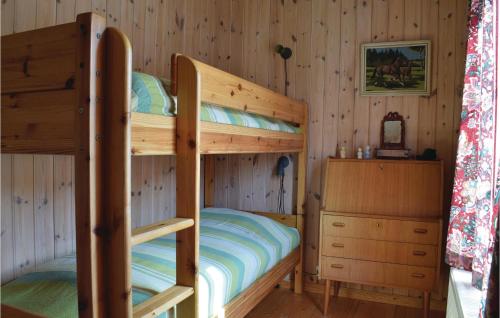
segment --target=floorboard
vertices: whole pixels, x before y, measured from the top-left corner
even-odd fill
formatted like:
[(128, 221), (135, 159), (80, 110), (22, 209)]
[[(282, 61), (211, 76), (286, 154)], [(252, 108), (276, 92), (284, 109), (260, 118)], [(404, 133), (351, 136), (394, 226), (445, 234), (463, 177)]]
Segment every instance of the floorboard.
[[(322, 308), (322, 295), (318, 294), (305, 293), (301, 295), (297, 295), (287, 289), (281, 288), (277, 288), (256, 307), (248, 314), (246, 318), (268, 318), (272, 317), (287, 318), (301, 317), (314, 318), (326, 317), (331, 318), (416, 318), (422, 317), (422, 311), (418, 309), (401, 306), (338, 297), (331, 300), (328, 316), (323, 316), (320, 308)], [(430, 318), (444, 318), (446, 313), (439, 311), (431, 311)]]

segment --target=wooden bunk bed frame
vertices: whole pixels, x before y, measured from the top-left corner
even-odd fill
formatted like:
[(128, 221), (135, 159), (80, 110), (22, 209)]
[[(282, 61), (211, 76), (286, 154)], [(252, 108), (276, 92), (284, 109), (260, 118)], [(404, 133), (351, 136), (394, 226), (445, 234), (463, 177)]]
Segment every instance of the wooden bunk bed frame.
[[(131, 48), (128, 39), (119, 30), (106, 27), (104, 18), (91, 13), (78, 15), (76, 22), (2, 37), (2, 107), (1, 148), (4, 153), (69, 154), (75, 155), (75, 211), (76, 215), (78, 311), (80, 317), (151, 317), (174, 306), (179, 317), (197, 317), (198, 264), (199, 258), (200, 154), (225, 153), (298, 152), (298, 185), (296, 214), (286, 216), (269, 213), (260, 213), (298, 229), (302, 238), (305, 188), (307, 105), (182, 55), (172, 56), (172, 79), (179, 106), (177, 117), (130, 113), (131, 74)], [(131, 230), (130, 211), (131, 155), (177, 155), (177, 199), (176, 218)], [(135, 245), (177, 231), (177, 285), (132, 308), (131, 247)], [(289, 273), (294, 273), (294, 290), (299, 294), (302, 290), (302, 262), (303, 244), (224, 307), (224, 317), (243, 317), (257, 304)], [(302, 128), (301, 134), (294, 134), (205, 122), (200, 121), (200, 105), (202, 101), (295, 123)], [(213, 158), (206, 156), (205, 205), (211, 207), (213, 200)], [(12, 307), (1, 305), (4, 317), (38, 317)]]

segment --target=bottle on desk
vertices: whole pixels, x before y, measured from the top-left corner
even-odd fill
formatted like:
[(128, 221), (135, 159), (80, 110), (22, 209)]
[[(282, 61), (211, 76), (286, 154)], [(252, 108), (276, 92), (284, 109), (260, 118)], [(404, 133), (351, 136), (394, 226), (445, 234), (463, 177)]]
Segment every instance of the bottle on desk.
[(346, 150), (345, 146), (342, 146), (340, 150), (340, 157), (341, 159), (345, 159), (346, 157)]
[(372, 158), (371, 149), (369, 145), (368, 144), (365, 148), (364, 153), (364, 159), (370, 159)]

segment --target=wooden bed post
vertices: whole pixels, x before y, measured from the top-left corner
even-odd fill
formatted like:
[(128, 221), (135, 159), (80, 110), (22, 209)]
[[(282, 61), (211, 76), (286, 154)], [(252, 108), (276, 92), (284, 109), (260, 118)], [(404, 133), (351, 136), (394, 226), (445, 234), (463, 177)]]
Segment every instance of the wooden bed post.
[(204, 156), (204, 207), (214, 207), (214, 179), (215, 167), (214, 162), (216, 156), (208, 154)]
[(304, 104), (305, 109), (304, 114), (304, 123), (301, 127), (304, 135), (304, 143), (303, 150), (298, 155), (298, 169), (297, 200), (297, 229), (301, 235), (300, 256), (299, 263), (295, 266), (294, 281), (294, 292), (298, 294), (302, 293), (303, 285), (303, 258), (305, 237), (304, 236), (304, 224), (306, 184), (307, 158), (307, 145), (308, 133), (307, 129), (308, 125), (308, 105)]
[(199, 254), (199, 226), (200, 194), (200, 104), (201, 97), (200, 82), (200, 76), (193, 62), (185, 56), (178, 56), (177, 60), (178, 74), (177, 90), (178, 94), (177, 135), (177, 160), (176, 177), (177, 189), (176, 194), (177, 210), (176, 215), (180, 218), (192, 218), (195, 225), (177, 233), (176, 262), (176, 284), (191, 287), (195, 290), (193, 295), (177, 305), (177, 316), (182, 317), (194, 318), (198, 317), (198, 288)]
[(78, 15), (76, 25), (78, 29), (77, 46), (75, 86), (77, 90), (77, 96), (75, 114), (75, 203), (76, 225), (78, 307), (79, 317), (105, 317), (105, 280), (103, 250), (105, 228), (102, 205), (102, 161), (103, 131), (102, 127), (103, 115), (103, 80), (102, 76), (105, 64), (105, 43), (102, 36), (105, 26), (105, 18), (89, 13)]
[(105, 242), (106, 252), (106, 317), (132, 317), (131, 268), (131, 147), (130, 103), (132, 65), (131, 60), (131, 46), (126, 36), (115, 28), (107, 28), (105, 32), (106, 44), (106, 91), (104, 117), (104, 163), (103, 168), (106, 175), (103, 186), (104, 195), (103, 200), (108, 237)]

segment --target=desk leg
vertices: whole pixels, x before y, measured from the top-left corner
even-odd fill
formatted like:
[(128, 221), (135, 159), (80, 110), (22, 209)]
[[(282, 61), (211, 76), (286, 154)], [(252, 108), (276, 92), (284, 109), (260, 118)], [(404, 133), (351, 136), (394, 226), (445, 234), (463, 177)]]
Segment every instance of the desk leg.
[(324, 302), (323, 315), (326, 315), (328, 310), (329, 303), (330, 297), (330, 293), (331, 281), (327, 279), (326, 279), (325, 283), (324, 296)]
[(334, 281), (334, 297), (338, 297), (341, 283), (340, 281)]
[(430, 291), (424, 291), (423, 308), (423, 317), (425, 318), (429, 318), (430, 310)]

